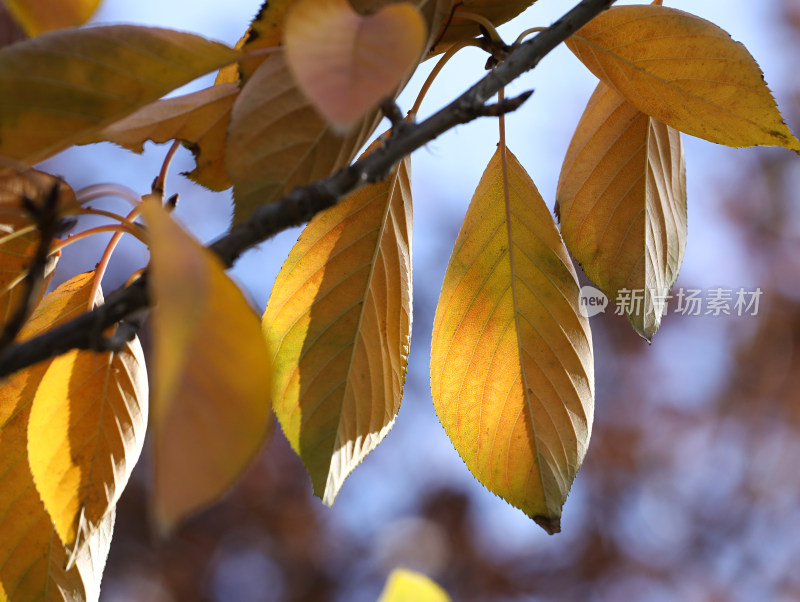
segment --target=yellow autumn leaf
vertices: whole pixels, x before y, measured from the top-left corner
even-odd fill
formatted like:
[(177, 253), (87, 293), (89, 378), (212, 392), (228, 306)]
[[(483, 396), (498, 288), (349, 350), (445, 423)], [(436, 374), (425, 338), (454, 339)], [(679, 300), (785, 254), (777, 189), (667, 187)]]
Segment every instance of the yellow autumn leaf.
[(213, 190), (223, 190), (231, 186), (224, 165), (224, 146), (232, 106), (239, 92), (237, 83), (220, 84), (186, 95), (160, 100), (141, 109), (99, 132), (92, 141), (107, 140), (138, 153), (142, 152), (144, 142), (150, 140), (156, 143), (162, 143), (175, 139), (183, 141), (194, 152), (197, 165), (195, 169), (186, 175), (196, 182)]
[(385, 587), (378, 602), (450, 602), (450, 597), (439, 585), (425, 575), (405, 569), (397, 569), (390, 574)]
[(273, 404), (283, 431), (295, 451), (299, 454), (311, 478), (315, 494), (331, 505), (349, 473), (378, 445), (393, 424), (400, 405), (407, 364), (411, 322), (411, 261), (410, 250), (411, 206), (408, 158), (403, 160), (388, 179), (362, 189), (334, 207), (315, 217), (302, 233), (275, 282), (262, 324), (273, 356)]
[(678, 130), (713, 142), (735, 147), (746, 147), (758, 145), (782, 146), (800, 153), (800, 143), (784, 123), (756, 62), (744, 46), (730, 38), (729, 34), (714, 24), (689, 13), (658, 5), (614, 6), (593, 20), (567, 40), (567, 46), (595, 75), (618, 91), (641, 111)]
[(354, 125), (387, 96), (393, 96), (396, 88), (408, 77), (421, 58), (427, 36), (425, 21), (417, 9), (409, 3), (391, 4), (372, 15), (361, 15), (353, 10), (346, 0), (298, 0), (286, 18), (284, 26), (284, 40), (286, 61), (300, 88), (324, 117), (338, 129), (345, 131)]
[(91, 137), (94, 132), (154, 101), (173, 89), (235, 60), (240, 53), (221, 44), (194, 35), (171, 30), (123, 25), (57, 31), (8, 46), (0, 50), (0, 89), (15, 91), (0, 98), (0, 154), (29, 163), (34, 163)]
[[(66, 182), (47, 173), (35, 170), (20, 171), (8, 170), (0, 174), (0, 330), (15, 313), (22, 298), (21, 286), (36, 253), (40, 238), (35, 221), (23, 203), (23, 198), (27, 198), (35, 205), (41, 205), (45, 197), (57, 186), (58, 201), (57, 210), (64, 215), (72, 213), (78, 206), (74, 193)], [(51, 255), (45, 267), (45, 277), (38, 295), (33, 299), (37, 303), (41, 299), (53, 274), (60, 252)]]
[(669, 290), (676, 281), (685, 250), (687, 231), (685, 165), (681, 136), (678, 131), (641, 112), (613, 89), (601, 82), (592, 96), (576, 130), (564, 161), (557, 191), (557, 204), (564, 241), (586, 273), (612, 301), (619, 299), (635, 330), (649, 341), (659, 327)]
[(374, 130), (382, 116), (376, 111), (363, 120), (361, 126), (342, 136), (336, 133), (328, 122), (319, 115), (299, 89), (288, 69), (281, 52), (275, 52), (266, 59), (247, 82), (234, 105), (228, 133), (225, 161), (226, 169), (234, 187), (234, 223), (239, 223), (248, 217), (259, 205), (275, 202), (295, 187), (329, 175), (352, 160)]
[(152, 403), (155, 483), (154, 494), (155, 518), (162, 531), (168, 531), (189, 514), (213, 502), (230, 487), (262, 445), (271, 416), (269, 356), (257, 317), (238, 288), (226, 275), (219, 259), (180, 228), (154, 200), (148, 200), (141, 206), (150, 234), (151, 261), (148, 281), (155, 304), (152, 312), (153, 334), (152, 367), (154, 374)]
[(115, 505), (125, 487), (142, 450), (147, 422), (148, 388), (144, 356), (138, 338), (134, 338), (119, 352), (98, 353), (82, 350), (72, 350), (54, 359), (47, 369), (36, 391), (28, 424), (28, 457), (35, 484), (62, 542), (71, 552), (82, 547), (102, 524)]
[(431, 383), (435, 409), (450, 439), (472, 473), (487, 488), (526, 513), (550, 533), (560, 530), (561, 509), (587, 450), (592, 425), (594, 386), (591, 335), (587, 319), (578, 313), (579, 289), (576, 274), (554, 223), (535, 186), (514, 155), (508, 152), (508, 206), (504, 199), (501, 153), (498, 149), (484, 173), (470, 205), (448, 265), (434, 321), (431, 356)]
[[(114, 516), (110, 513), (75, 558), (74, 566), (66, 571), (69, 556), (53, 526), (49, 515), (36, 489), (27, 454), (27, 431), (32, 402), (39, 384), (50, 362), (42, 362), (0, 382), (0, 542), (0, 590), (8, 600), (42, 600), (48, 602), (96, 601), (99, 597), (99, 585), (109, 547)], [(94, 272), (89, 272), (75, 277), (46, 296), (20, 334), (21, 339), (27, 339), (59, 325), (77, 315), (86, 311)]]
[(64, 28), (75, 27), (82, 25), (90, 19), (97, 9), (102, 0), (59, 0), (55, 2), (51, 0), (2, 0), (12, 15), (28, 36), (35, 36), (46, 32)]

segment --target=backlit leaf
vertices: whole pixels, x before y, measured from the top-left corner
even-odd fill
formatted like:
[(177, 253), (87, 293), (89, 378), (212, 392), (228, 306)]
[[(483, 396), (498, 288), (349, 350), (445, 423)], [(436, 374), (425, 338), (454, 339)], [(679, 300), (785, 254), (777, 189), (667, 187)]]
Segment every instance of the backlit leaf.
[[(36, 390), (50, 363), (44, 362), (17, 373), (0, 384), (0, 542), (0, 591), (10, 600), (42, 600), (48, 602), (69, 602), (98, 599), (100, 579), (108, 552), (113, 524), (113, 513), (109, 514), (77, 556), (73, 567), (65, 571), (68, 555), (53, 526), (49, 515), (37, 492), (29, 466), (27, 450), (28, 419)], [(76, 276), (46, 296), (20, 334), (21, 339), (26, 339), (58, 325), (87, 310), (94, 272)]]
[(173, 89), (236, 59), (238, 52), (225, 46), (194, 35), (165, 29), (120, 25), (57, 31), (5, 47), (0, 52), (0, 89), (15, 92), (0, 94), (0, 154), (33, 164), (72, 145), (86, 140), (96, 131), (154, 101)]
[(336, 169), (349, 163), (374, 130), (381, 118), (378, 110), (363, 120), (361, 126), (342, 136), (336, 133), (328, 122), (320, 116), (298, 88), (279, 51), (266, 59), (247, 82), (234, 105), (228, 135), (225, 162), (227, 171), (234, 186), (234, 223), (242, 222), (259, 205), (277, 201), (295, 187), (329, 175)]
[(745, 47), (716, 25), (686, 12), (658, 5), (631, 5), (611, 8), (590, 22), (567, 41), (567, 45), (596, 76), (613, 87), (641, 111), (685, 133), (728, 146), (741, 147), (758, 145), (781, 146), (800, 152), (800, 144), (785, 125), (757, 64)]
[(450, 602), (450, 598), (444, 590), (431, 579), (419, 573), (405, 569), (397, 569), (392, 572), (378, 602)]
[(567, 152), (559, 182), (557, 200), (562, 235), (567, 246), (589, 276), (612, 301), (619, 297), (636, 331), (649, 341), (659, 327), (668, 292), (676, 280), (684, 254), (687, 232), (685, 166), (681, 134), (674, 129), (642, 113), (618, 93), (601, 82), (589, 102)]
[(426, 25), (420, 13), (413, 5), (406, 3), (388, 5), (372, 15), (361, 15), (353, 10), (346, 0), (298, 0), (287, 17), (284, 26), (284, 39), (286, 60), (299, 86), (323, 116), (338, 128), (347, 130), (378, 105), (386, 96), (391, 96), (418, 63), (422, 55), (427, 36)]
[[(21, 172), (9, 171), (0, 174), (0, 330), (15, 313), (22, 298), (22, 284), (36, 253), (40, 238), (35, 222), (21, 199), (26, 198), (39, 206), (55, 186), (59, 187), (58, 210), (66, 216), (79, 206), (72, 189), (62, 180), (44, 172), (33, 170), (26, 170)], [(37, 304), (43, 295), (52, 276), (61, 252), (51, 255), (45, 269), (45, 278), (34, 300)]]
[(57, 29), (80, 26), (87, 22), (98, 8), (101, 0), (59, 0), (55, 2), (51, 0), (2, 0), (13, 16), (28, 36), (34, 36)]
[(142, 449), (147, 421), (148, 397), (147, 377), (142, 348), (137, 337), (117, 353), (96, 353), (91, 351), (73, 350), (56, 358), (51, 362), (36, 391), (28, 425), (28, 450), (29, 462), (36, 486), (62, 542), (71, 551), (83, 546), (112, 510), (125, 487)]
[(158, 143), (179, 139), (189, 146), (195, 155), (197, 167), (187, 174), (192, 180), (213, 190), (223, 190), (231, 186), (224, 168), (224, 148), (227, 128), (230, 118), (231, 109), (239, 91), (238, 84), (229, 83), (216, 85), (187, 95), (160, 100), (141, 109), (106, 128), (96, 136), (96, 140), (108, 140), (138, 153), (142, 152), (144, 142), (148, 140)]
[(509, 205), (505, 204), (500, 150), (496, 151), (484, 173), (470, 205), (450, 259), (435, 316), (431, 356), (431, 380), (434, 405), (445, 430), (469, 469), (488, 489), (522, 510), (550, 533), (560, 530), (561, 509), (585, 454), (591, 432), (594, 388), (591, 336), (587, 319), (578, 314), (579, 289), (576, 274), (551, 216), (529, 176), (511, 153), (507, 152)]
[(402, 161), (387, 180), (361, 189), (334, 207), (315, 217), (302, 233), (277, 278), (262, 322), (274, 360), (273, 404), (287, 439), (302, 459), (311, 478), (315, 494), (331, 505), (348, 475), (381, 441), (393, 424), (400, 405), (407, 364), (411, 322), (411, 259), (410, 252), (411, 206), (408, 158)]
[(187, 515), (213, 502), (231, 486), (263, 443), (271, 416), (269, 356), (257, 317), (238, 288), (226, 275), (219, 259), (183, 231), (156, 202), (151, 200), (141, 205), (150, 234), (151, 260), (149, 278), (150, 290), (156, 304), (152, 311), (153, 334), (152, 364), (154, 373), (152, 407), (155, 457), (155, 517), (162, 531), (168, 531)]

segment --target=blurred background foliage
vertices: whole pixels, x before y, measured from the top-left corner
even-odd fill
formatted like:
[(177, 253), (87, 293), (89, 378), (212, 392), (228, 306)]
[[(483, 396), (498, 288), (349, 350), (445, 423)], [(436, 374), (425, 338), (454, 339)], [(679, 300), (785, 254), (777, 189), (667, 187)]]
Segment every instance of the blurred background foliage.
[[(689, 250), (677, 288), (762, 289), (757, 316), (667, 316), (651, 348), (633, 333), (626, 320), (611, 313), (593, 318), (597, 384), (596, 419), (589, 452), (564, 511), (563, 533), (551, 537), (475, 482), (452, 449), (432, 410), (427, 375), (431, 321), (446, 263), (470, 194), (448, 184), (448, 173), (463, 173), (467, 188), (475, 185), (482, 171), (449, 154), (468, 139), (457, 133), (416, 156), (416, 197), (414, 332), (406, 393), (397, 423), (385, 442), (355, 471), (332, 510), (311, 496), (309, 479), (278, 429), (242, 480), (222, 502), (194, 517), (168, 541), (158, 541), (148, 523), (149, 458), (146, 453), (119, 504), (115, 534), (103, 584), (102, 601), (367, 602), (376, 599), (390, 570), (400, 565), (424, 572), (444, 586), (456, 601), (539, 602), (791, 601), (800, 599), (800, 351), (800, 167), (797, 157), (781, 149), (732, 150), (704, 143), (687, 145), (689, 189)], [(800, 1), (772, 0), (758, 4), (762, 34), (752, 52), (763, 65), (790, 128), (800, 132), (800, 82), (793, 76), (800, 51)], [(64, 153), (45, 167), (68, 178), (75, 188), (101, 181), (128, 182), (144, 193), (165, 149), (138, 158), (106, 145)], [(542, 135), (558, 138), (556, 145), (527, 158), (512, 145), (525, 164), (542, 163), (533, 174), (546, 198), (550, 199), (563, 151), (594, 82), (588, 79), (577, 98), (565, 103), (565, 114), (544, 122)], [(221, 233), (230, 217), (229, 195), (208, 195), (173, 175), (173, 185), (185, 199), (178, 213), (204, 241)], [(272, 279), (298, 233), (294, 230), (244, 259), (234, 272), (262, 310)], [(146, 260), (146, 253), (133, 242), (120, 250), (107, 288), (118, 284)], [(86, 244), (61, 262), (61, 280), (95, 265), (102, 243)], [(215, 2), (181, 28), (207, 33), (201, 24), (217, 18)], [(565, 87), (550, 71), (537, 80), (539, 89)], [(226, 42), (234, 43), (243, 26), (229, 15)], [(518, 122), (541, 119), (541, 109), (526, 107)], [(97, 19), (119, 20), (108, 0)], [(445, 100), (464, 87), (458, 80), (441, 92)], [(535, 125), (528, 130), (529, 145), (542, 145)], [(191, 169), (187, 153), (178, 169)], [(426, 168), (435, 159), (449, 165)], [(487, 159), (494, 146), (484, 142)], [(434, 110), (440, 98), (425, 102)], [(541, 184), (536, 171), (551, 179)]]

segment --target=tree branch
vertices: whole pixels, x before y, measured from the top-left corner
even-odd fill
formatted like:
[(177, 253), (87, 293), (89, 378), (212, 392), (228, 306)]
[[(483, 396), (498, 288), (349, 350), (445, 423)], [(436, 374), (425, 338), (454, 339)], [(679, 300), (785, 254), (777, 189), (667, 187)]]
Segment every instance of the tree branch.
[[(325, 178), (294, 190), (279, 202), (262, 206), (247, 220), (209, 246), (227, 266), (232, 266), (242, 253), (282, 231), (305, 223), (363, 185), (384, 179), (398, 161), (454, 127), (487, 114), (495, 115), (517, 108), (531, 93), (526, 93), (501, 105), (487, 106), (487, 102), (503, 87), (538, 64), (543, 57), (593, 18), (611, 6), (616, 0), (584, 0), (548, 28), (513, 50), (503, 62), (447, 106), (420, 123), (409, 123), (377, 149), (359, 161)], [(145, 275), (133, 284), (110, 294), (103, 305), (31, 340), (10, 347), (0, 354), (0, 377), (74, 349), (92, 349), (98, 346), (97, 333), (123, 320), (130, 321), (141, 315), (149, 306)], [(132, 338), (133, 329), (124, 329), (125, 333)]]

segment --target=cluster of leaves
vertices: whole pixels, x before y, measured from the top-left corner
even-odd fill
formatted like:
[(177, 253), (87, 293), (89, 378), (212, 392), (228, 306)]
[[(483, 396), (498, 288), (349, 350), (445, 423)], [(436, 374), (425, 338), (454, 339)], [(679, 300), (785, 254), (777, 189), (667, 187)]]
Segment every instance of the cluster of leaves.
[[(514, 50), (501, 42), (493, 28), (527, 8), (527, 2), (425, 0), (409, 3), (357, 0), (281, 0), (265, 4), (236, 49), (171, 30), (125, 26), (61, 30), (0, 50), (0, 84), (19, 93), (0, 101), (0, 314), (4, 343), (30, 340), (101, 304), (100, 282), (113, 242), (97, 269), (75, 277), (43, 296), (62, 248), (81, 236), (110, 231), (135, 236), (150, 246), (151, 261), (144, 277), (152, 303), (153, 375), (148, 378), (141, 346), (123, 325), (95, 334), (95, 350), (74, 350), (16, 373), (2, 382), (0, 401), (0, 599), (96, 599), (113, 526), (114, 508), (141, 452), (149, 413), (154, 466), (153, 519), (162, 533), (219, 497), (234, 482), (269, 434), (273, 413), (309, 473), (315, 494), (332, 505), (345, 479), (392, 427), (402, 397), (411, 331), (411, 159), (402, 158), (383, 180), (369, 184), (311, 220), (288, 257), (260, 321), (215, 253), (199, 244), (170, 217), (162, 189), (169, 160), (153, 186), (128, 216), (108, 215), (114, 223), (58, 241), (53, 238), (69, 216), (93, 213), (87, 195), (30, 166), (72, 145), (108, 140), (138, 152), (146, 141), (181, 141), (196, 154), (192, 180), (214, 190), (234, 189), (234, 224), (245, 224), (257, 209), (350, 163), (387, 112), (394, 126), (363, 153), (366, 158), (408, 127), (385, 100), (398, 93), (422, 59), (444, 52), (443, 62), (465, 45), (481, 44), (499, 61)], [(552, 532), (560, 530), (561, 509), (586, 452), (592, 428), (594, 388), (591, 330), (579, 306), (579, 285), (570, 254), (611, 298), (624, 288), (645, 290), (644, 304), (628, 313), (634, 329), (650, 341), (662, 320), (657, 301), (676, 281), (686, 241), (685, 169), (680, 132), (731, 146), (776, 145), (800, 152), (800, 144), (784, 124), (757, 65), (744, 47), (703, 18), (656, 4), (611, 8), (569, 38), (568, 47), (601, 80), (576, 130), (562, 169), (556, 200), (561, 230), (521, 164), (501, 140), (472, 199), (450, 260), (434, 322), (430, 381), (437, 413), (449, 437), (477, 480)], [(216, 85), (192, 94), (158, 100), (176, 87), (218, 69)]]

